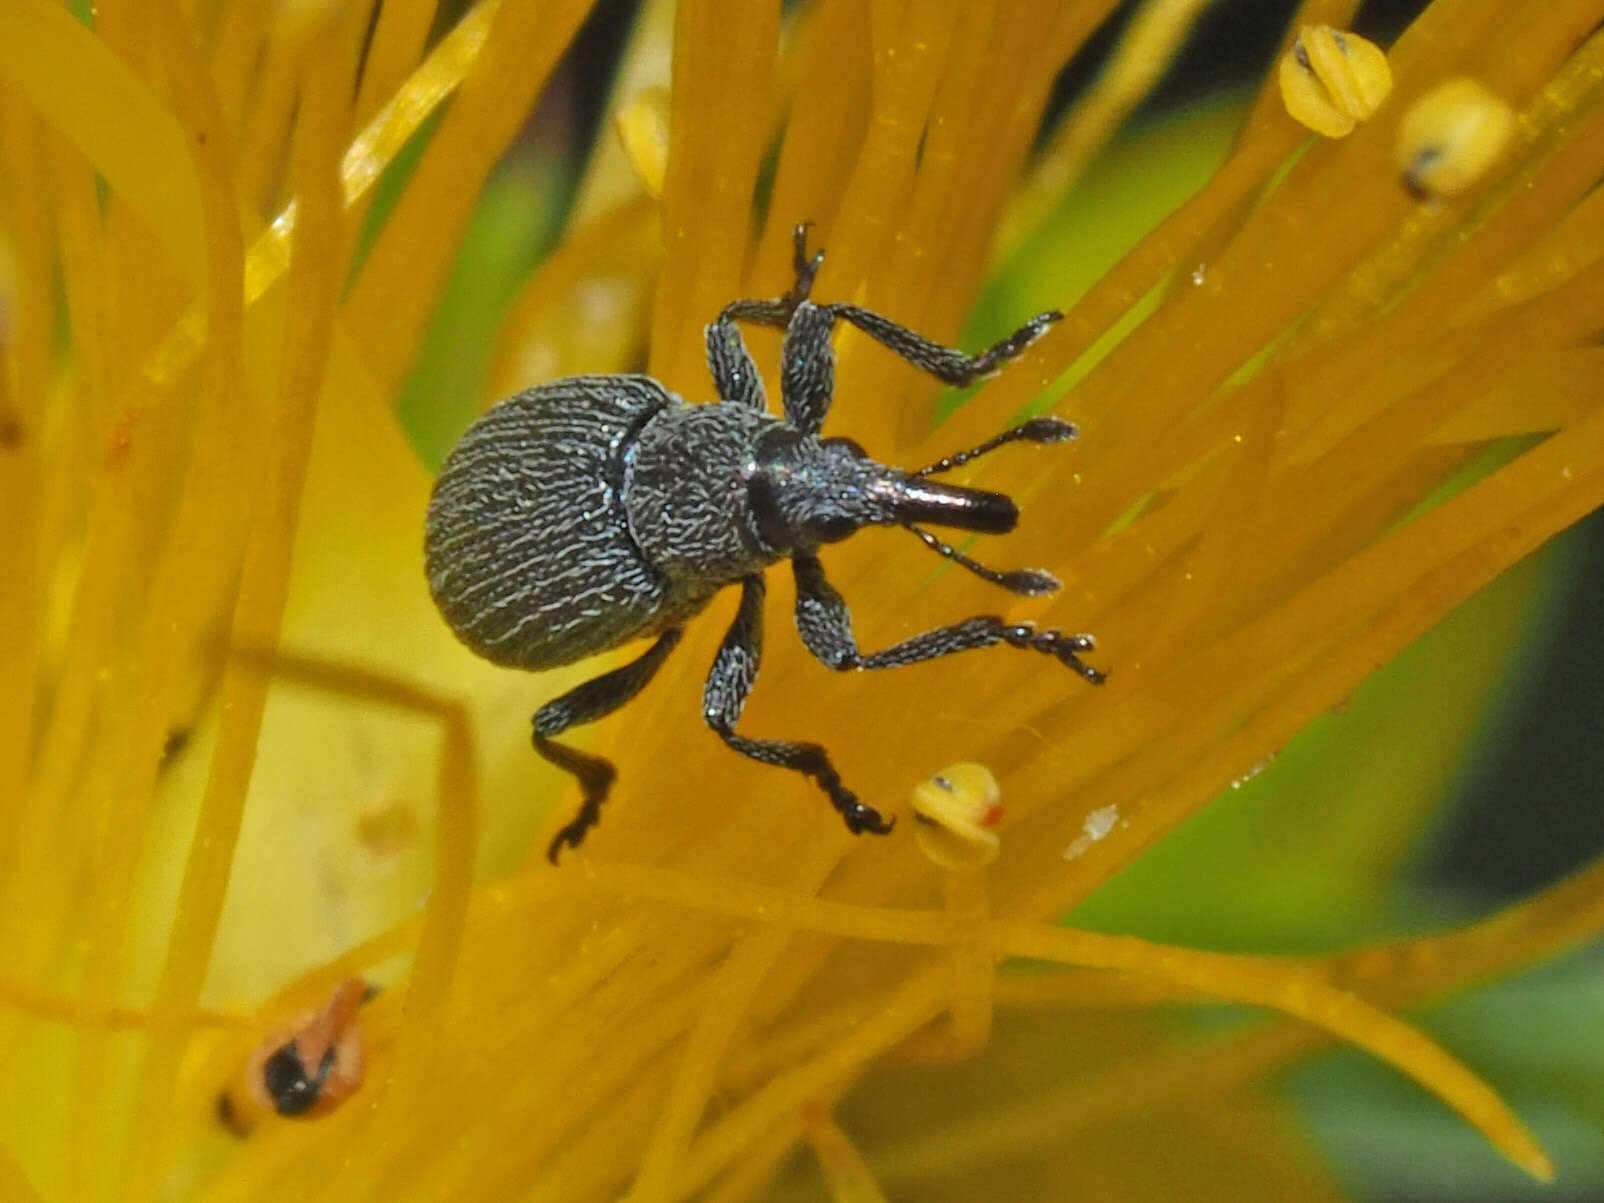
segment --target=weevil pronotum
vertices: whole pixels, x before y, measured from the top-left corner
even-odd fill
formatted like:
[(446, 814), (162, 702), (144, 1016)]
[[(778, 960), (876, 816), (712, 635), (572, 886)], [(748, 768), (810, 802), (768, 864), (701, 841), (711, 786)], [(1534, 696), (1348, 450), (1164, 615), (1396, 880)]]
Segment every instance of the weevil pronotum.
[[(920, 524), (999, 535), (1015, 527), (1019, 510), (1005, 494), (939, 483), (932, 478), (1011, 442), (1056, 443), (1075, 437), (1075, 426), (1057, 417), (1035, 417), (973, 448), (911, 472), (878, 463), (851, 439), (819, 436), (834, 392), (833, 328), (842, 320), (948, 385), (963, 386), (990, 375), (1036, 340), (1061, 314), (1045, 312), (978, 356), (940, 345), (872, 311), (849, 304), (816, 304), (808, 298), (824, 253), (807, 254), (805, 223), (795, 230), (795, 283), (782, 298), (734, 300), (707, 329), (705, 345), (718, 400), (693, 406), (642, 375), (576, 376), (532, 388), (500, 402), (473, 424), (447, 458), (430, 501), (426, 526), (427, 577), (436, 604), (461, 641), (492, 662), (532, 671), (568, 664), (643, 637), (656, 639), (641, 656), (542, 705), (532, 718), (536, 751), (577, 778), (584, 798), (576, 815), (550, 842), (549, 857), (578, 844), (595, 823), (615, 774), (610, 762), (554, 742), (554, 735), (617, 710), (647, 684), (680, 640), (683, 625), (726, 585), (740, 584), (741, 604), (705, 681), (705, 722), (733, 749), (760, 762), (799, 771), (819, 784), (853, 833), (890, 831), (892, 823), (846, 788), (825, 750), (818, 744), (748, 737), (735, 728), (759, 669), (765, 568), (789, 557), (797, 583), (796, 624), (806, 649), (833, 670), (892, 668), (1002, 643), (1051, 655), (1095, 684), (1104, 676), (1078, 657), (1094, 647), (1092, 637), (984, 615), (918, 634), (874, 654), (859, 651), (846, 604), (827, 580), (817, 550), (870, 525), (901, 526), (943, 556), (1013, 593), (1035, 595), (1057, 590), (1058, 580), (1038, 570), (992, 571), (961, 554)], [(784, 330), (781, 371), (784, 419), (769, 414), (761, 378), (736, 325), (742, 321)]]

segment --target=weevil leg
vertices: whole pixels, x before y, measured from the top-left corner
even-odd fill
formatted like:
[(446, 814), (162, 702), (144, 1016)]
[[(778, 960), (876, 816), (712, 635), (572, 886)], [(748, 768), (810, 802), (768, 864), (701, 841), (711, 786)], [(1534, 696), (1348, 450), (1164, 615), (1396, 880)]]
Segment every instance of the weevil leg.
[(766, 412), (767, 404), (762, 378), (734, 320), (743, 316), (740, 306), (771, 304), (767, 302), (738, 301), (725, 308), (717, 319), (706, 328), (707, 360), (719, 400)]
[(737, 734), (734, 729), (756, 678), (761, 656), (764, 580), (759, 574), (743, 578), (741, 603), (736, 616), (717, 653), (704, 690), (704, 718), (708, 725), (735, 751), (763, 763), (793, 770), (810, 778), (823, 789), (852, 832), (888, 833), (894, 825), (877, 810), (863, 803), (845, 787), (823, 747), (813, 743), (754, 739)]
[(846, 304), (837, 304), (826, 307), (839, 319), (847, 321), (898, 355), (949, 385), (964, 386), (994, 374), (1008, 361), (1018, 356), (1045, 333), (1050, 326), (1063, 318), (1059, 311), (1049, 310), (1035, 316), (1012, 333), (978, 355), (939, 344), (873, 311)]
[(794, 261), (796, 277), (791, 289), (782, 297), (767, 300), (743, 299), (731, 302), (706, 329), (707, 358), (718, 398), (765, 412), (767, 405), (761, 377), (736, 323), (740, 321), (786, 329), (798, 305), (807, 298), (824, 255), (822, 250), (809, 257), (806, 251), (806, 223), (799, 223), (794, 229)]
[(540, 707), (533, 717), (533, 742), (536, 750), (544, 759), (576, 777), (582, 789), (582, 802), (574, 818), (553, 836), (546, 855), (554, 865), (563, 847), (576, 848), (599, 819), (600, 808), (617, 773), (610, 762), (554, 742), (549, 738), (573, 726), (600, 719), (628, 702), (645, 687), (681, 638), (682, 630), (676, 627), (663, 633), (638, 659), (582, 684)]
[(835, 356), (830, 339), (836, 320), (830, 309), (803, 301), (791, 318), (782, 343), (781, 362), (781, 382), (783, 406), (786, 418), (805, 434), (817, 434), (822, 426), (833, 396)]
[(1063, 315), (1056, 311), (1044, 311), (978, 356), (941, 345), (873, 311), (849, 304), (815, 305), (806, 301), (799, 303), (787, 329), (782, 352), (782, 392), (786, 417), (803, 432), (817, 435), (825, 419), (834, 391), (834, 356), (830, 340), (836, 321), (847, 321), (896, 354), (951, 386), (963, 386), (996, 373), (1005, 362), (1019, 355)]
[(1055, 629), (1038, 630), (1029, 624), (1008, 623), (996, 616), (982, 616), (923, 632), (875, 653), (862, 655), (854, 638), (848, 606), (827, 579), (817, 557), (797, 555), (792, 560), (797, 589), (795, 621), (804, 645), (822, 663), (835, 670), (894, 668), (1003, 643), (1052, 655), (1092, 684), (1101, 684), (1107, 676), (1079, 659), (1078, 653), (1092, 650), (1096, 644), (1090, 635), (1071, 635)]

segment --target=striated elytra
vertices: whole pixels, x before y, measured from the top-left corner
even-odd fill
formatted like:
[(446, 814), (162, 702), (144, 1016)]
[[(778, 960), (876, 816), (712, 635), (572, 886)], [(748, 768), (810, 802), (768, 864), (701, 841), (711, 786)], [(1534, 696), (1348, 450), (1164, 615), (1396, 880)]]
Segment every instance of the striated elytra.
[[(865, 308), (808, 300), (823, 253), (807, 256), (804, 224), (796, 228), (796, 283), (783, 298), (733, 301), (707, 329), (707, 355), (719, 400), (690, 406), (651, 378), (635, 375), (579, 376), (532, 388), (500, 402), (470, 427), (446, 461), (431, 497), (426, 526), (426, 570), (432, 595), (449, 625), (467, 646), (495, 663), (533, 671), (568, 664), (646, 636), (656, 639), (640, 657), (543, 705), (534, 715), (534, 746), (543, 757), (577, 777), (584, 796), (578, 812), (550, 841), (549, 857), (578, 844), (595, 821), (615, 774), (611, 763), (552, 741), (559, 732), (613, 712), (644, 688), (681, 637), (682, 625), (726, 585), (741, 584), (742, 603), (706, 680), (703, 709), (706, 723), (733, 749), (756, 760), (803, 773), (820, 785), (853, 833), (889, 831), (892, 824), (843, 785), (826, 752), (814, 743), (749, 738), (734, 730), (759, 666), (764, 569), (789, 557), (797, 583), (796, 624), (807, 650), (835, 670), (896, 667), (1000, 643), (1047, 653), (1095, 684), (1104, 677), (1077, 657), (1094, 646), (1092, 637), (981, 616), (914, 636), (875, 654), (859, 652), (846, 605), (826, 579), (816, 551), (867, 526), (902, 526), (946, 558), (1015, 593), (1042, 594), (1059, 588), (1052, 575), (1031, 569), (997, 573), (962, 555), (919, 524), (1000, 535), (1014, 528), (1019, 512), (1008, 496), (930, 479), (1009, 442), (1056, 443), (1075, 437), (1074, 425), (1050, 416), (1027, 421), (982, 444), (912, 473), (876, 462), (850, 439), (819, 437), (834, 391), (833, 327), (842, 320), (951, 386), (973, 383), (1023, 351), (1061, 315), (1045, 312), (979, 356), (941, 346)], [(737, 320), (782, 328), (783, 420), (768, 413), (762, 381), (740, 335)]]

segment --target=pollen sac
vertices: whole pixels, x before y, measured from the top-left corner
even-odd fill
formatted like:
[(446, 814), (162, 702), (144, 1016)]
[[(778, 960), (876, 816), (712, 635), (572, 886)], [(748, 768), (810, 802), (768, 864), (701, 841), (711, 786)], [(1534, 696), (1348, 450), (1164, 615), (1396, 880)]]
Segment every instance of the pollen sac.
[(1428, 91), (1407, 110), (1400, 122), (1394, 157), (1409, 191), (1419, 198), (1456, 196), (1472, 188), (1506, 152), (1515, 128), (1515, 116), (1509, 104), (1476, 79), (1458, 76)]
[(315, 1118), (332, 1111), (361, 1088), (365, 1074), (364, 1042), (357, 1012), (375, 991), (360, 979), (348, 979), (337, 987), (320, 1010), (301, 1015), (293, 1022), (272, 1032), (248, 1057), (239, 1079), (217, 1098), (219, 1119), (238, 1136), (248, 1135), (260, 1116), (271, 1113), (288, 1118)]
[(663, 87), (648, 87), (637, 92), (614, 113), (614, 125), (626, 155), (641, 184), (653, 199), (660, 197), (666, 172), (669, 134), (669, 93)]
[(921, 849), (930, 860), (947, 870), (971, 870), (983, 867), (997, 857), (1001, 844), (994, 829), (1001, 817), (1000, 792), (993, 773), (979, 764), (965, 762), (951, 765), (921, 783), (913, 790), (912, 805), (918, 824), (914, 834)]
[(1392, 89), (1392, 78), (1384, 50), (1364, 38), (1323, 25), (1306, 25), (1279, 63), (1279, 85), (1287, 113), (1306, 127), (1328, 138), (1344, 138), (1359, 124), (1372, 116)]

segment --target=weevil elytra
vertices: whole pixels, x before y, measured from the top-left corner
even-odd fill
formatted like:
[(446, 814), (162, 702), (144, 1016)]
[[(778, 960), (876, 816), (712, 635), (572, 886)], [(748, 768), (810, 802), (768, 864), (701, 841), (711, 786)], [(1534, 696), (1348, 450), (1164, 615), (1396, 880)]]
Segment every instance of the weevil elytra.
[[(800, 772), (819, 784), (853, 833), (888, 832), (892, 823), (846, 788), (824, 749), (817, 744), (747, 737), (735, 729), (759, 667), (765, 568), (789, 557), (797, 586), (795, 621), (806, 649), (833, 670), (892, 668), (1002, 643), (1051, 655), (1094, 684), (1104, 676), (1078, 657), (1094, 647), (1092, 638), (984, 615), (915, 635), (877, 653), (859, 651), (846, 604), (826, 578), (817, 550), (870, 525), (902, 526), (941, 555), (1015, 594), (1044, 594), (1060, 587), (1048, 572), (995, 572), (962, 555), (919, 524), (999, 535), (1015, 527), (1019, 510), (1005, 494), (938, 483), (933, 478), (1010, 442), (1057, 443), (1075, 437), (1075, 426), (1055, 417), (1035, 417), (973, 448), (911, 472), (878, 463), (851, 439), (819, 435), (834, 394), (834, 324), (843, 320), (916, 366), (955, 387), (989, 376), (1036, 340), (1061, 314), (1045, 312), (978, 356), (942, 346), (868, 309), (808, 299), (823, 253), (807, 255), (805, 223), (795, 229), (795, 284), (782, 298), (734, 300), (706, 330), (707, 355), (718, 400), (693, 406), (642, 375), (576, 376), (532, 388), (500, 402), (471, 426), (447, 458), (428, 506), (425, 566), (433, 599), (460, 640), (492, 662), (531, 671), (565, 665), (643, 637), (656, 637), (643, 655), (541, 706), (533, 719), (535, 749), (578, 779), (584, 796), (577, 815), (552, 838), (547, 856), (578, 845), (595, 822), (616, 772), (609, 762), (554, 742), (552, 736), (615, 711), (646, 686), (679, 641), (684, 624), (726, 585), (740, 584), (742, 601), (705, 682), (703, 718), (729, 747), (758, 761)], [(781, 369), (784, 419), (769, 414), (763, 384), (737, 326), (742, 321), (784, 330)]]

